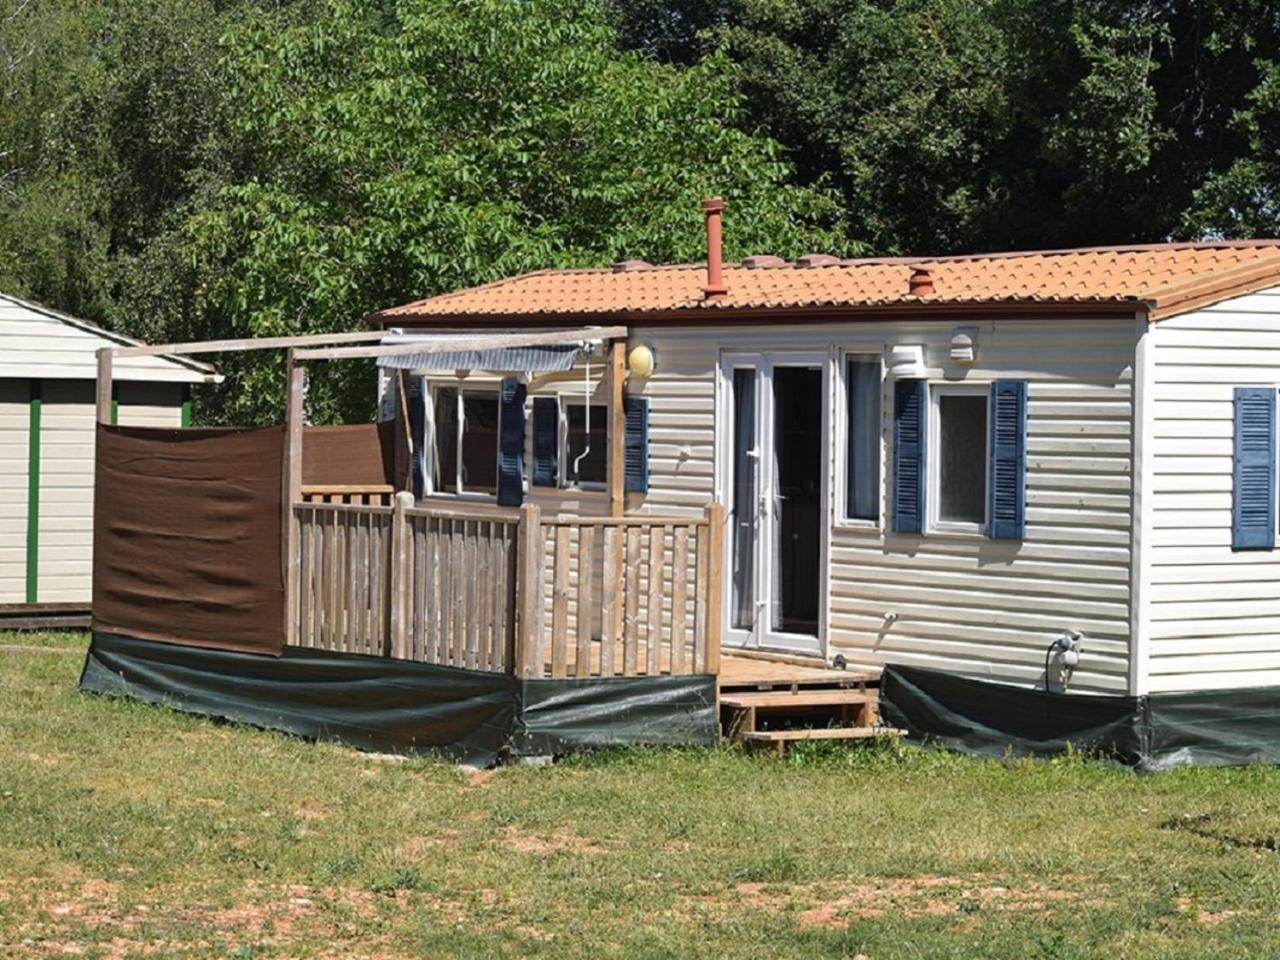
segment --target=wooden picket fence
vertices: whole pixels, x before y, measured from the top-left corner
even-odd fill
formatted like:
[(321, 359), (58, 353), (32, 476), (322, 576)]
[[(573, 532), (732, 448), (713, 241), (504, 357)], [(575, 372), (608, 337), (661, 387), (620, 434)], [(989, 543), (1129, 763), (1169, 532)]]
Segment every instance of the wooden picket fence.
[(402, 492), (390, 506), (315, 501), (294, 504), (299, 527), (297, 643), (304, 647), (398, 658), (440, 665), (514, 674), (528, 678), (714, 673), (719, 669), (723, 507), (712, 503), (702, 517), (555, 518), (544, 521), (536, 504), (496, 514), (418, 507)]

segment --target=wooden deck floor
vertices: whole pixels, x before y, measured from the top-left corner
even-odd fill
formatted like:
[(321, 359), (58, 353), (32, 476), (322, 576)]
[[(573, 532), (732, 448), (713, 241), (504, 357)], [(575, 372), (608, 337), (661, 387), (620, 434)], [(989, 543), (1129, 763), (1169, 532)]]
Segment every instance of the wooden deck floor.
[(752, 657), (735, 656), (725, 652), (720, 663), (719, 684), (721, 690), (780, 689), (808, 687), (839, 687), (870, 683), (878, 680), (878, 671), (862, 669), (842, 670), (801, 665)]

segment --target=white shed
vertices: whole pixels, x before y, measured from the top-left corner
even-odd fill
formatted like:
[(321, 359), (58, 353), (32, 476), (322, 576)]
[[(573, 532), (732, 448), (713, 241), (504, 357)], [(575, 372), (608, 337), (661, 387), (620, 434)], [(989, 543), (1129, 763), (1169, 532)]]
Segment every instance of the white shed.
[[(0, 624), (44, 620), (57, 623), (87, 612), (90, 603), (94, 464), (96, 351), (103, 346), (137, 343), (92, 324), (12, 296), (0, 295)], [(216, 380), (212, 367), (183, 358), (149, 357), (121, 360), (115, 367), (114, 420), (121, 425), (182, 426), (189, 422), (191, 385)]]

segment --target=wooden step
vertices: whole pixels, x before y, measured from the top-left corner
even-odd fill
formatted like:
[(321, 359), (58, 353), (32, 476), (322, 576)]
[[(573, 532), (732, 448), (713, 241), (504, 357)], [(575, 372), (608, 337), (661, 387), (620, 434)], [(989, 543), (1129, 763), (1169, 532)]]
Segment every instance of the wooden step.
[(722, 694), (720, 701), (722, 706), (738, 709), (794, 709), (801, 710), (813, 707), (874, 702), (879, 699), (876, 693), (862, 690), (837, 688), (839, 689), (809, 689), (792, 692), (778, 691), (738, 691)]
[(897, 738), (905, 735), (906, 731), (892, 728), (864, 727), (841, 727), (792, 729), (768, 731), (754, 731), (743, 734), (742, 738), (745, 743), (771, 746), (781, 755), (788, 744), (801, 741), (822, 740), (862, 740), (880, 737), (890, 737)]

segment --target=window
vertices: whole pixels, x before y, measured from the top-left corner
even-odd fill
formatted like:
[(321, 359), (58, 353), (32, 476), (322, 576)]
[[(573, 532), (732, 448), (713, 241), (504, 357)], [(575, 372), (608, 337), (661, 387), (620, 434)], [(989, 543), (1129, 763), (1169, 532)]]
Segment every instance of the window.
[(436, 389), (434, 396), (435, 453), (433, 479), (433, 489), (438, 492), (495, 494), (497, 490), (498, 466), (499, 401), (496, 392), (464, 390), (448, 387)]
[(880, 514), (881, 401), (881, 362), (878, 356), (849, 356), (846, 366), (846, 515), (848, 519), (877, 522)]
[(933, 448), (936, 452), (932, 474), (934, 483), (933, 516), (934, 525), (943, 528), (950, 526), (965, 529), (979, 528), (986, 523), (988, 459), (988, 395), (961, 388), (934, 388), (935, 430)]
[(588, 405), (580, 403), (565, 403), (563, 408), (565, 413), (565, 434), (564, 481), (566, 485), (601, 484), (606, 483), (608, 410), (606, 405), (590, 404), (588, 418)]

